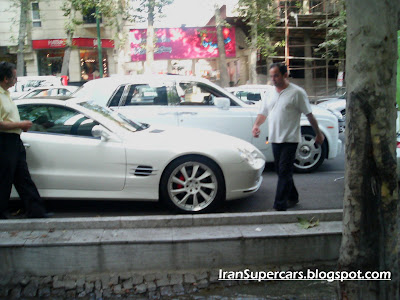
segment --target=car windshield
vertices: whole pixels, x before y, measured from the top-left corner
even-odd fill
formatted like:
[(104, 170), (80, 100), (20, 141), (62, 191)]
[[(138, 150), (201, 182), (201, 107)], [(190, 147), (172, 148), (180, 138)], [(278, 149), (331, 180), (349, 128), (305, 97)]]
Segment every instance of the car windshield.
[(108, 109), (92, 102), (81, 102), (83, 103), (79, 103), (79, 105), (84, 106), (83, 107), (96, 112), (100, 114), (104, 117), (118, 125), (132, 132), (140, 131), (145, 129), (149, 127), (149, 125), (147, 124), (133, 121), (120, 114), (117, 112)]

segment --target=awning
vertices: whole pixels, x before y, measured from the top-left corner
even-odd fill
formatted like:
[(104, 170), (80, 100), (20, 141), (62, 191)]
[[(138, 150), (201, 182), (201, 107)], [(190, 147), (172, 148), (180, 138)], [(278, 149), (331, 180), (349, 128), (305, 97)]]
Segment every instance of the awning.
[[(66, 47), (66, 39), (45, 39), (41, 40), (32, 40), (32, 49), (58, 49)], [(72, 45), (76, 47), (89, 48), (97, 48), (97, 38), (73, 38)], [(110, 39), (101, 39), (101, 44), (102, 48), (114, 48), (114, 41)]]

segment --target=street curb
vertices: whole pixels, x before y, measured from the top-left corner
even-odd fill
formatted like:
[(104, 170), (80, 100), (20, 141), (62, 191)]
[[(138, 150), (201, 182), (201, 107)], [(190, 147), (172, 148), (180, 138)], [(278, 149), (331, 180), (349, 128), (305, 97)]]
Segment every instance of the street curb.
[(257, 224), (272, 224), (297, 223), (299, 218), (310, 220), (311, 219), (318, 220), (321, 222), (342, 221), (343, 209), (333, 209), (331, 210), (314, 210), (275, 212), (233, 213), (210, 214), (196, 215), (179, 215), (157, 216), (108, 217), (82, 218), (17, 219), (5, 220), (0, 220), (0, 231), (46, 230), (79, 229), (121, 229), (144, 228), (160, 228), (210, 226), (246, 225)]

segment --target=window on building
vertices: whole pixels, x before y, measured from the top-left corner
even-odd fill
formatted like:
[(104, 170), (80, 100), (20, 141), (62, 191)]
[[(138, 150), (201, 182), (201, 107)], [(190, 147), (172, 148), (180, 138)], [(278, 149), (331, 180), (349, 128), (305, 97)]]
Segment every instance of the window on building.
[[(84, 10), (83, 18), (83, 22), (87, 24), (95, 24), (96, 22), (96, 9), (97, 8), (93, 7), (91, 8), (90, 8), (85, 11)], [(100, 23), (102, 22), (101, 13), (100, 15)]]
[(33, 27), (41, 27), (40, 12), (39, 7), (39, 3), (37, 2), (33, 2), (31, 3), (32, 7), (32, 21)]

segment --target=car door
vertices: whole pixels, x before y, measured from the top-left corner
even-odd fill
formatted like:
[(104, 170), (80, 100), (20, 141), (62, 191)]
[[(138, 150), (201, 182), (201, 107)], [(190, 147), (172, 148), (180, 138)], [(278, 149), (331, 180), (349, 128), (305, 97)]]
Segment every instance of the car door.
[(68, 107), (54, 105), (34, 104), (25, 104), (18, 107), (22, 119), (32, 120), (33, 125), (28, 132), (22, 133), (21, 138), (26, 149), (28, 165), (33, 179), (39, 189), (84, 190), (91, 190), (118, 191), (124, 189), (126, 169), (126, 158), (125, 149), (122, 143), (110, 141), (104, 142), (99, 138), (94, 138), (91, 134), (91, 128), (99, 123)]
[(144, 84), (127, 84), (120, 87), (120, 89), (115, 95), (120, 94), (119, 101), (112, 99), (110, 102), (110, 108), (114, 110), (118, 110), (118, 112), (133, 120), (145, 123), (154, 124), (161, 124), (177, 126), (178, 124), (178, 118), (174, 101), (178, 102), (179, 97), (171, 84), (160, 84), (156, 85)]
[(230, 98), (231, 106), (227, 109), (218, 108), (214, 104), (214, 97), (228, 97), (212, 87), (200, 82), (181, 82), (180, 85), (184, 93), (184, 99), (177, 108), (179, 126), (199, 128), (215, 131), (243, 139), (252, 143), (252, 133), (253, 119), (251, 114), (248, 110), (244, 109), (232, 100)]

